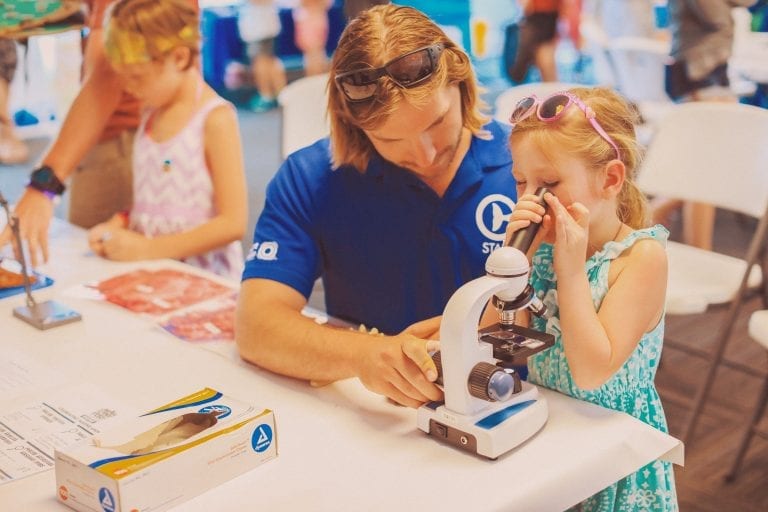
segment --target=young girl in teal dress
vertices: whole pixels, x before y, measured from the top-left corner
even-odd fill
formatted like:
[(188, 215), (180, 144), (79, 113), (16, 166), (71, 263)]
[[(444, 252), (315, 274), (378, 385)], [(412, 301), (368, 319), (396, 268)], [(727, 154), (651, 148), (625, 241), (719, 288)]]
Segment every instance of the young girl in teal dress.
[[(508, 235), (534, 222), (542, 224), (529, 252), (532, 263), (532, 285), (549, 310), (543, 319), (519, 314), (518, 322), (555, 335), (556, 345), (529, 358), (529, 381), (586, 401), (629, 414), (662, 431), (668, 431), (661, 401), (653, 383), (662, 350), (667, 269), (665, 246), (668, 233), (662, 226), (647, 226), (645, 198), (633, 182), (639, 159), (631, 108), (616, 94), (608, 89), (577, 89), (540, 99), (532, 96), (521, 101), (513, 114), (510, 142), (514, 159), (513, 172), (518, 184), (518, 204), (510, 219)], [(678, 509), (672, 464), (657, 460), (584, 501), (574, 509), (584, 511), (673, 511)], [(552, 191), (544, 196), (547, 211), (533, 193), (540, 186)]]

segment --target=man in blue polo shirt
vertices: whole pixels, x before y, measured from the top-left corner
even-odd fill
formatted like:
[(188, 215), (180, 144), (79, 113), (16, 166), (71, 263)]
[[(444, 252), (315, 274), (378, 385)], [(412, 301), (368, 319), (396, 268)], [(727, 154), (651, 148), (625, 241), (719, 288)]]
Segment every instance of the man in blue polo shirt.
[[(413, 8), (388, 5), (369, 9), (348, 25), (333, 56), (329, 94), (331, 136), (291, 155), (268, 186), (265, 207), (259, 219), (243, 276), (236, 331), (242, 358), (278, 373), (307, 380), (328, 381), (357, 376), (367, 388), (404, 405), (415, 406), (441, 397), (435, 367), (428, 353), (436, 344), (426, 340), (439, 328), (439, 316), (452, 293), (462, 284), (483, 274), (486, 257), (504, 241), (506, 222), (517, 198), (507, 143), (508, 130), (480, 115), (478, 88), (468, 57), (428, 18)], [(301, 314), (317, 278), (322, 277), (328, 315), (379, 329), (385, 337), (319, 325)]]

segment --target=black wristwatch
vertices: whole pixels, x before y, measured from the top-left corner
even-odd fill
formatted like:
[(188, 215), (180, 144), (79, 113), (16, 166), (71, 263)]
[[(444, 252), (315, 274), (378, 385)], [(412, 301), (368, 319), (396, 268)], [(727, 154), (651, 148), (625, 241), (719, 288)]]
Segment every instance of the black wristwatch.
[(59, 196), (65, 191), (66, 187), (58, 178), (52, 168), (46, 165), (45, 164), (31, 173), (29, 186), (47, 195), (51, 194)]

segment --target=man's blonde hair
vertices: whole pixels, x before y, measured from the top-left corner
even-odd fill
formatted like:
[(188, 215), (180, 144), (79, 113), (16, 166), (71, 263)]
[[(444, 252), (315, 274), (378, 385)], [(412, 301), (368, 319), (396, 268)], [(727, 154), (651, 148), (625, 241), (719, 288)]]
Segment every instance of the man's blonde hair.
[[(376, 151), (364, 131), (376, 129), (389, 119), (403, 101), (416, 106), (426, 104), (439, 88), (449, 84), (457, 84), (460, 90), (463, 125), (477, 135), (486, 136), (482, 127), (488, 120), (480, 111), (486, 107), (479, 98), (480, 91), (468, 57), (432, 20), (414, 8), (382, 4), (363, 12), (345, 28), (333, 56), (328, 87), (328, 115), (330, 120), (331, 148), (334, 166), (351, 165), (363, 172)], [(335, 83), (335, 75), (356, 69), (377, 68), (398, 56), (439, 42), (445, 46), (434, 74), (423, 83), (411, 88), (401, 88), (386, 75), (379, 79), (378, 90), (372, 99), (360, 102), (350, 102)]]
[(161, 59), (176, 47), (185, 47), (190, 50), (189, 67), (193, 64), (200, 45), (199, 23), (198, 12), (187, 0), (120, 0), (109, 7), (105, 17), (105, 46), (108, 59), (113, 64), (132, 64), (145, 63)]
[[(635, 135), (635, 124), (638, 118), (637, 112), (620, 95), (607, 88), (575, 88), (568, 91), (581, 99), (594, 113), (597, 121), (618, 147), (621, 159), (626, 169), (625, 180), (617, 201), (617, 214), (620, 220), (634, 229), (640, 229), (649, 225), (647, 201), (646, 197), (638, 188), (635, 181), (642, 154)], [(556, 153), (565, 153), (584, 160), (596, 172), (603, 169), (612, 160), (616, 159), (616, 153), (613, 147), (599, 135), (579, 108), (572, 106), (562, 118), (552, 122), (541, 122), (534, 113), (515, 125), (510, 136), (510, 143), (525, 137), (532, 137), (535, 144), (551, 157)]]

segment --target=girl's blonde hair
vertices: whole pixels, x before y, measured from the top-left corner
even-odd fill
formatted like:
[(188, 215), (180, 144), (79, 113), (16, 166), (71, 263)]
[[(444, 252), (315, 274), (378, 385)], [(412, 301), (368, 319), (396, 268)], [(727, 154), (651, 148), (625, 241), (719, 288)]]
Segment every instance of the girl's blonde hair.
[(198, 11), (186, 0), (120, 0), (111, 6), (106, 15), (105, 26), (105, 45), (107, 56), (112, 64), (137, 64), (160, 60), (176, 47), (184, 47), (190, 49), (190, 57), (187, 68), (192, 65), (199, 50), (200, 39)]
[[(438, 89), (448, 84), (458, 84), (460, 90), (463, 124), (476, 135), (488, 137), (482, 128), (488, 119), (480, 111), (486, 107), (479, 97), (480, 90), (467, 55), (451, 41), (439, 27), (425, 15), (414, 8), (391, 5), (380, 5), (364, 11), (347, 26), (341, 37), (332, 59), (328, 87), (329, 98), (328, 113), (330, 121), (331, 149), (334, 166), (351, 165), (363, 172), (375, 150), (363, 130), (373, 130), (382, 125), (404, 101), (416, 106), (426, 104)], [(376, 68), (401, 55), (439, 42), (445, 46), (434, 74), (423, 83), (411, 88), (401, 88), (386, 76), (379, 79), (378, 91), (372, 99), (361, 102), (349, 102), (335, 82), (335, 75), (357, 69)]]
[[(621, 160), (626, 168), (625, 180), (617, 200), (617, 214), (620, 220), (634, 229), (640, 229), (649, 225), (647, 198), (638, 188), (635, 181), (642, 155), (641, 149), (636, 140), (635, 125), (638, 119), (637, 112), (620, 95), (607, 88), (575, 88), (568, 91), (578, 97), (595, 112), (595, 118), (618, 147)], [(564, 153), (576, 156), (589, 164), (590, 168), (596, 172), (604, 170), (609, 162), (617, 158), (614, 148), (597, 133), (579, 107), (572, 106), (562, 118), (552, 122), (541, 122), (534, 113), (516, 124), (511, 133), (510, 143), (525, 137), (534, 137), (535, 144), (551, 157), (556, 153)]]

